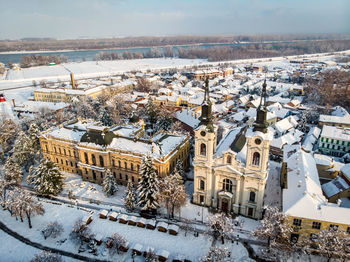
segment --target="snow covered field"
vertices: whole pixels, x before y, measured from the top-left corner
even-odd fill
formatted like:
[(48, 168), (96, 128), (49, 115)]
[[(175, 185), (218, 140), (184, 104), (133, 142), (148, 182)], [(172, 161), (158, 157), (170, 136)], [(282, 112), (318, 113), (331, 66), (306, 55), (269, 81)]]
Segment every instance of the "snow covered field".
[[(93, 233), (102, 234), (103, 237), (107, 237), (116, 232), (124, 236), (130, 243), (131, 248), (134, 244), (138, 243), (144, 246), (149, 246), (154, 247), (156, 251), (163, 249), (168, 250), (172, 257), (178, 254), (181, 254), (195, 262), (207, 253), (212, 243), (212, 237), (207, 235), (199, 234), (198, 238), (191, 233), (187, 233), (186, 237), (181, 229), (179, 235), (175, 236), (155, 230), (151, 230), (123, 224), (98, 218), (98, 213), (93, 213), (93, 220), (89, 226)], [(13, 230), (34, 242), (40, 243), (44, 245), (75, 253), (78, 247), (69, 238), (69, 234), (76, 219), (80, 217), (84, 217), (91, 213), (66, 205), (58, 205), (44, 202), (45, 214), (42, 216), (37, 216), (32, 218), (33, 228), (29, 229), (26, 219), (23, 223), (10, 216), (8, 211), (0, 210), (0, 220)], [(51, 221), (57, 221), (63, 225), (64, 231), (61, 236), (56, 239), (49, 238), (45, 240), (40, 231)], [(246, 250), (240, 243), (237, 245), (230, 242), (226, 241), (225, 245), (231, 250), (233, 260), (240, 259), (249, 255)], [(122, 256), (116, 256), (112, 257), (106, 252), (103, 243), (98, 250), (99, 257), (121, 261), (125, 261), (130, 258), (130, 251)], [(14, 254), (10, 257), (16, 258), (15, 261), (28, 261), (27, 258), (32, 256), (37, 250), (25, 247), (21, 253)], [(83, 252), (82, 255), (86, 256), (95, 257), (87, 252)], [(5, 248), (1, 246), (0, 254), (4, 254), (1, 250)]]

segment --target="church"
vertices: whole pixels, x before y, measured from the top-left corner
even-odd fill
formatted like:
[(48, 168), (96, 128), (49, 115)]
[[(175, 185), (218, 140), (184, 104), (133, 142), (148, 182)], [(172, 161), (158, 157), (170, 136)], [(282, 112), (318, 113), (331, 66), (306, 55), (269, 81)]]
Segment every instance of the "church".
[(217, 132), (218, 128), (213, 122), (211, 108), (211, 102), (209, 98), (209, 90), (208, 81), (206, 81), (205, 93), (205, 97), (201, 107), (201, 115), (200, 119), (201, 123), (195, 131), (195, 154), (193, 163), (194, 169), (194, 187), (193, 202), (196, 204), (214, 208), (223, 212), (238, 214), (257, 219), (262, 217), (264, 193), (268, 174), (268, 165), (270, 142), (274, 135), (268, 130), (267, 116), (266, 85), (266, 80), (263, 85), (260, 103), (257, 109), (257, 115), (256, 120), (252, 127), (247, 126), (243, 127), (239, 127), (229, 130), (217, 144)]

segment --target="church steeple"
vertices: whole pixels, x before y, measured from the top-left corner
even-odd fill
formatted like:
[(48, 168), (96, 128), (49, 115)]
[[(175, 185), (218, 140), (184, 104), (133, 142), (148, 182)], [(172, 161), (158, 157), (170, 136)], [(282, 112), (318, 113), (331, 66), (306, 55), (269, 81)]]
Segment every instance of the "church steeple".
[(209, 80), (207, 76), (205, 83), (205, 93), (203, 102), (201, 106), (201, 115), (199, 119), (201, 121), (201, 125), (205, 125), (210, 132), (213, 132), (212, 114), (212, 104), (210, 100), (209, 93)]
[(260, 103), (257, 109), (257, 114), (256, 121), (254, 124), (254, 131), (259, 131), (265, 133), (267, 132), (268, 123), (267, 122), (267, 94), (266, 89), (267, 83), (266, 85), (266, 80), (265, 78), (262, 88), (262, 90)]

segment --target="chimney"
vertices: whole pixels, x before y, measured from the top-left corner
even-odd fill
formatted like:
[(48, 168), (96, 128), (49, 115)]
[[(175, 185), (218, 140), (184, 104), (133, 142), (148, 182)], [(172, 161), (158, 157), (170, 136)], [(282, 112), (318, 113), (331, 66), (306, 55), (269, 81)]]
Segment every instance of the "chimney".
[(340, 206), (342, 201), (340, 200), (342, 199), (338, 199), (337, 201), (337, 205)]
[(300, 179), (298, 182), (298, 187), (301, 187), (302, 183), (302, 181)]
[(71, 71), (70, 75), (71, 79), (71, 84), (73, 89), (77, 88), (76, 87), (75, 84), (74, 75)]
[(12, 102), (14, 107), (16, 107), (15, 100), (13, 97)]

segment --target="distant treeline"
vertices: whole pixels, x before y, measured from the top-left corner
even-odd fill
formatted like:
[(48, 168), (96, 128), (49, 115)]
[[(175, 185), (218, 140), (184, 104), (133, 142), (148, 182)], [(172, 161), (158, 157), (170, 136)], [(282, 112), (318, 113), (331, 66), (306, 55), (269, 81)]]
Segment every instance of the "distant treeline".
[(207, 59), (210, 61), (220, 61), (242, 59), (271, 57), (282, 56), (297, 55), (317, 53), (332, 52), (341, 51), (350, 49), (350, 40), (321, 40), (319, 41), (300, 41), (288, 43), (258, 44), (238, 46), (218, 46), (207, 48), (198, 47), (182, 48), (178, 48), (178, 56), (181, 58), (188, 58), (193, 59), (198, 58)]
[(22, 68), (26, 68), (34, 66), (48, 65), (51, 63), (59, 64), (62, 63), (66, 63), (68, 60), (66, 56), (61, 55), (57, 56), (58, 55), (51, 55), (47, 56), (32, 54), (34, 55), (27, 55), (22, 57), (20, 65)]
[(341, 34), (290, 34), (288, 35), (248, 35), (226, 36), (179, 36), (157, 37), (134, 37), (116, 38), (94, 39), (82, 39), (64, 40), (48, 39), (27, 38), (23, 40), (4, 40), (0, 41), (0, 52), (11, 51), (24, 51), (62, 50), (101, 49), (123, 48), (142, 47), (150, 47), (172, 45), (190, 45), (204, 43), (204, 44), (213, 43), (223, 43), (248, 42), (277, 41), (306, 40), (337, 39), (344, 39), (349, 38), (349, 35)]
[(123, 53), (109, 52), (101, 52), (95, 56), (95, 60), (111, 60), (134, 59), (151, 58), (168, 57), (172, 57), (176, 56), (180, 58), (197, 59), (207, 59), (210, 61), (220, 61), (241, 59), (260, 58), (295, 55), (299, 55), (317, 53), (342, 51), (350, 49), (350, 40), (320, 40), (318, 41), (303, 41), (266, 44), (253, 44), (238, 46), (225, 46), (203, 47), (196, 46), (185, 48), (180, 47), (175, 51), (173, 47), (159, 48), (152, 48), (145, 53), (137, 53), (124, 51)]

